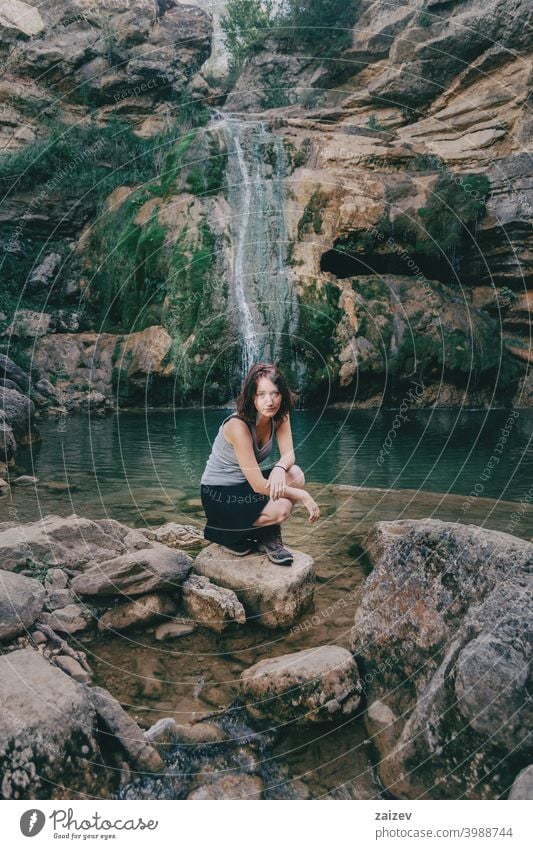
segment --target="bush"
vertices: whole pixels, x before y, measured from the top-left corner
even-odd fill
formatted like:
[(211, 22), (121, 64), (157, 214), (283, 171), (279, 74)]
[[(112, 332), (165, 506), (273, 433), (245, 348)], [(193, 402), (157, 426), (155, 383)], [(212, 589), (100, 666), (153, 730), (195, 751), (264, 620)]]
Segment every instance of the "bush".
[(233, 79), (237, 76), (247, 58), (265, 47), (267, 39), (274, 39), (280, 48), (287, 51), (316, 49), (325, 45), (336, 54), (351, 43), (352, 29), (359, 13), (359, 0), (319, 0), (283, 0), (275, 13), (272, 0), (228, 0), (226, 12), (221, 19), (224, 43), (229, 54), (229, 71)]
[(316, 234), (321, 233), (323, 223), (322, 214), (323, 209), (327, 206), (328, 200), (328, 196), (316, 189), (311, 196), (298, 223), (297, 231), (299, 240), (301, 240), (304, 234), (310, 232), (311, 225)]
[(229, 54), (229, 70), (232, 78), (238, 74), (248, 56), (261, 49), (270, 30), (272, 20), (272, 0), (228, 0), (225, 13), (221, 18), (221, 24), (224, 44)]
[(326, 44), (329, 48), (333, 47), (336, 51), (350, 45), (352, 36), (352, 29), (359, 12), (359, 2), (340, 0), (283, 0), (274, 21), (276, 29), (274, 34), (276, 39), (285, 42), (286, 47), (292, 49), (303, 46), (315, 49)]
[(417, 210), (430, 239), (424, 242), (425, 253), (437, 254), (441, 251), (447, 252), (459, 246), (465, 241), (470, 229), (485, 213), (486, 199), (490, 186), (488, 178), (483, 174), (468, 174), (463, 177), (443, 172), (439, 177), (426, 207)]

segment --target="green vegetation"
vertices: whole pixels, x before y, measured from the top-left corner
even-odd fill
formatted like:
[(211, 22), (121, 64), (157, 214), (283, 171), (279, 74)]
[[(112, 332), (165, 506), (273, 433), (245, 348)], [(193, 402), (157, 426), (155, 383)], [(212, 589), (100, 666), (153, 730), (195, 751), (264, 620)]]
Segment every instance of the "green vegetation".
[(224, 44), (229, 54), (229, 69), (231, 77), (236, 77), (240, 71), (246, 59), (262, 48), (270, 31), (273, 5), (271, 0), (228, 0), (224, 14), (221, 18), (221, 26), (224, 34), (223, 38)]
[(201, 322), (209, 319), (211, 296), (213, 292), (212, 272), (214, 261), (215, 240), (206, 222), (202, 221), (199, 230), (199, 238), (197, 242), (187, 240), (187, 231), (183, 231), (171, 250), (169, 274), (166, 282), (170, 305), (167, 321), (167, 327), (173, 336), (180, 336), (184, 339), (197, 330)]
[(502, 286), (497, 293), (497, 299), (500, 306), (505, 307), (511, 306), (517, 298), (517, 294), (513, 290), (506, 286)]
[[(41, 214), (52, 206), (58, 222), (71, 209), (84, 220), (97, 216), (109, 194), (118, 186), (144, 185), (155, 194), (165, 195), (171, 186), (181, 165), (176, 160), (183, 152), (181, 145), (191, 143), (194, 133), (185, 143), (178, 125), (168, 132), (149, 139), (138, 138), (129, 125), (114, 119), (103, 127), (90, 121), (71, 127), (59, 122), (45, 124), (48, 136), (13, 153), (0, 156), (0, 190), (3, 196), (25, 192), (30, 196), (23, 206), (30, 215), (2, 232), (5, 250), (1, 260), (2, 288), (0, 295), (0, 308), (11, 316), (17, 307), (40, 309), (42, 296), (32, 294), (27, 287), (29, 276), (45, 253), (58, 252), (63, 259), (63, 268), (68, 274), (68, 260), (73, 246), (68, 234), (63, 238), (61, 226), (55, 227), (55, 219), (51, 217), (50, 230), (54, 228), (59, 235), (49, 240), (41, 227), (36, 231), (31, 214)], [(53, 306), (56, 293), (53, 289), (47, 296), (49, 306)], [(136, 199), (140, 204), (144, 200), (137, 193)]]
[(104, 215), (95, 227), (89, 251), (93, 262), (93, 274), (90, 282), (92, 299), (98, 313), (99, 326), (106, 332), (141, 330), (153, 323), (159, 312), (153, 308), (162, 301), (164, 294), (165, 266), (163, 260), (163, 249), (165, 242), (165, 230), (157, 221), (157, 208), (143, 228), (134, 222), (139, 207), (148, 197), (143, 191), (130, 195), (114, 212)]
[(164, 163), (160, 173), (158, 182), (151, 186), (150, 190), (153, 195), (160, 196), (164, 198), (169, 196), (176, 186), (176, 182), (181, 175), (184, 164), (184, 160), (195, 137), (195, 133), (191, 131), (176, 141), (167, 152), (164, 159)]
[(311, 225), (316, 234), (320, 233), (322, 229), (322, 211), (328, 203), (328, 196), (318, 190), (315, 190), (311, 196), (298, 223), (297, 231), (299, 240), (301, 240), (304, 234), (310, 232)]
[(306, 364), (305, 381), (303, 392), (309, 399), (316, 399), (336, 376), (339, 368), (339, 362), (335, 355), (336, 349), (335, 333), (344, 311), (339, 306), (340, 288), (329, 282), (319, 289), (314, 279), (300, 298), (300, 312), (297, 347), (301, 358)]
[(316, 52), (327, 45), (326, 52), (337, 54), (351, 43), (352, 29), (359, 13), (359, 1), (347, 2), (343, 0), (284, 0), (275, 13), (272, 0), (229, 0), (221, 20), (225, 46), (229, 54), (230, 75), (235, 78), (249, 57), (264, 48), (267, 40), (276, 41), (278, 49), (288, 52), (299, 50), (305, 52), (311, 51)]
[(263, 95), (261, 99), (261, 105), (263, 109), (279, 108), (287, 105), (291, 102), (289, 96), (290, 84), (287, 82), (284, 69), (278, 66), (270, 72), (266, 81)]
[(81, 197), (88, 193), (90, 202), (96, 204), (111, 192), (116, 186), (142, 182), (151, 178), (154, 172), (154, 156), (169, 140), (169, 135), (179, 135), (179, 130), (149, 139), (141, 139), (134, 134), (130, 126), (113, 118), (105, 127), (89, 122), (69, 126), (61, 122), (48, 123), (45, 137), (13, 153), (0, 157), (0, 186), (3, 193), (33, 191), (38, 199), (39, 190), (47, 195), (68, 192), (71, 196), (73, 192)]
[(417, 22), (420, 27), (427, 28), (432, 26), (434, 20), (433, 16), (425, 12), (418, 15)]
[(442, 158), (435, 154), (417, 154), (413, 159), (411, 163), (411, 169), (416, 171), (435, 170), (441, 170), (446, 169), (446, 164)]
[(227, 373), (233, 373), (236, 352), (230, 342), (231, 332), (225, 311), (217, 308), (215, 298), (220, 302), (227, 297), (227, 289), (214, 277), (215, 259), (215, 239), (206, 222), (202, 221), (198, 229), (198, 236), (189, 239), (187, 231), (183, 231), (171, 251), (166, 287), (168, 305), (163, 316), (163, 323), (174, 340), (166, 359), (175, 366), (178, 377), (176, 387), (179, 399), (183, 402), (200, 397), (206, 403), (221, 403), (227, 400)]
[(353, 26), (359, 14), (359, 0), (348, 2), (341, 0), (283, 0), (273, 22), (276, 39), (287, 49), (293, 50), (299, 48), (315, 50), (320, 48), (323, 55), (333, 52), (337, 53), (351, 44)]
[(416, 187), (411, 182), (408, 181), (404, 182), (398, 182), (385, 185), (385, 191), (384, 196), (387, 203), (393, 203), (398, 200), (408, 197), (416, 193)]
[(224, 188), (228, 154), (225, 149), (221, 149), (218, 137), (213, 135), (209, 138), (208, 145), (209, 155), (208, 160), (193, 164), (187, 176), (186, 181), (188, 190), (193, 194), (201, 196), (211, 196), (216, 194)]
[[(418, 215), (422, 219), (424, 230), (414, 233), (414, 246), (423, 253), (438, 256), (442, 251), (447, 252), (462, 245), (466, 241), (470, 228), (485, 214), (486, 200), (491, 184), (485, 174), (469, 174), (461, 177), (446, 172), (440, 175), (426, 206), (418, 209)], [(406, 233), (412, 235), (412, 230), (407, 229)]]
[[(430, 195), (426, 206), (398, 214), (391, 220), (386, 213), (375, 227), (338, 239), (335, 243), (335, 250), (354, 256), (371, 253), (381, 247), (391, 237), (396, 248), (401, 246), (413, 256), (420, 254), (437, 257), (455, 252), (462, 253), (466, 248), (471, 230), (484, 214), (489, 187), (488, 178), (482, 174), (455, 175), (446, 172), (440, 174)], [(408, 194), (408, 185), (387, 188), (386, 200), (390, 203)], [(306, 224), (309, 219), (310, 212), (304, 212)]]
[(391, 235), (391, 225), (387, 213), (384, 213), (381, 219), (376, 223), (375, 227), (370, 227), (364, 230), (348, 234), (336, 240), (334, 244), (334, 249), (340, 253), (355, 256), (373, 252), (379, 245)]
[(377, 119), (376, 115), (373, 112), (369, 117), (367, 123), (367, 128), (378, 131), (386, 131), (387, 129), (385, 126), (380, 124)]
[(310, 109), (319, 108), (326, 103), (327, 95), (325, 90), (309, 88), (301, 95), (300, 100), (301, 105), (306, 109)]
[(304, 166), (308, 161), (311, 155), (312, 145), (310, 138), (304, 138), (300, 147), (298, 148), (289, 140), (284, 138), (283, 143), (288, 164), (291, 175), (297, 168)]

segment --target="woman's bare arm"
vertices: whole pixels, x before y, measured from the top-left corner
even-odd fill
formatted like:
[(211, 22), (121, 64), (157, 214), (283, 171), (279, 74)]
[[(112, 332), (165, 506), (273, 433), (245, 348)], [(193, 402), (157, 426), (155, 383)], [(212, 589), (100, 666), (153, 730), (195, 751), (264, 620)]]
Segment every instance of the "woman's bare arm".
[[(251, 434), (246, 424), (238, 419), (231, 419), (224, 425), (224, 435), (234, 446), (236, 456), (243, 473), (254, 492), (261, 494), (269, 494), (269, 481), (265, 479), (255, 457)], [(304, 488), (286, 486), (284, 496), (296, 503), (315, 503), (308, 492)]]
[(238, 419), (231, 419), (225, 424), (223, 432), (225, 437), (234, 447), (236, 456), (242, 471), (246, 479), (254, 491), (261, 494), (269, 494), (269, 483), (264, 477), (255, 457), (251, 433), (246, 423)]
[(289, 414), (278, 426), (276, 430), (276, 437), (280, 455), (280, 459), (279, 463), (287, 470), (296, 462), (293, 446), (292, 434)]

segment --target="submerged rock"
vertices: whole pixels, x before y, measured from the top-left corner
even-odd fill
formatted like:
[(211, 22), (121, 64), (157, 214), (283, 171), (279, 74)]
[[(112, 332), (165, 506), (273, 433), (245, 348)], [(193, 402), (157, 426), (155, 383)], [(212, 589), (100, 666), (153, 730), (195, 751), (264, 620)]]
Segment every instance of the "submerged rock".
[(210, 782), (202, 784), (190, 793), (186, 799), (218, 800), (247, 799), (263, 799), (264, 784), (258, 776), (254, 776), (243, 774), (235, 774), (216, 778)]
[(281, 724), (293, 722), (301, 726), (351, 716), (360, 705), (362, 688), (355, 662), (349, 651), (343, 647), (329, 645), (304, 650), (261, 661), (241, 673), (241, 687), (242, 697), (246, 702), (246, 709), (253, 718)]
[(528, 693), (528, 662), (531, 652), (531, 610), (533, 554), (530, 543), (506, 533), (432, 519), (377, 522), (364, 543), (374, 567), (363, 588), (362, 602), (356, 614), (351, 642), (366, 688), (369, 710), (367, 725), (380, 754), (379, 775), (386, 789), (399, 798), (498, 798), (512, 783), (518, 771), (531, 762), (533, 753), (527, 737), (533, 716)]
[(195, 622), (184, 617), (180, 617), (177, 621), (170, 622), (159, 625), (155, 628), (154, 635), (156, 640), (163, 640), (175, 638), (188, 635), (192, 633), (196, 630), (196, 626)]
[(59, 655), (54, 659), (57, 666), (76, 681), (83, 684), (90, 684), (92, 677), (91, 673), (84, 669), (80, 663), (71, 656), (63, 655)]
[(102, 632), (108, 630), (125, 630), (131, 627), (142, 625), (174, 615), (177, 606), (171, 598), (155, 594), (147, 594), (133, 601), (117, 606), (106, 612), (100, 617), (98, 624), (98, 630)]
[(303, 799), (309, 797), (309, 791), (302, 781), (292, 778), (287, 766), (272, 747), (279, 734), (277, 730), (257, 731), (250, 727), (243, 708), (236, 703), (212, 719), (179, 726), (171, 717), (165, 717), (145, 732), (145, 737), (165, 755), (165, 773), (161, 776), (143, 776), (120, 788), (116, 798), (124, 799), (251, 798), (276, 799)]
[(159, 720), (144, 733), (146, 740), (156, 748), (162, 755), (177, 743), (184, 743), (193, 745), (217, 743), (227, 740), (228, 736), (219, 725), (213, 722), (201, 722), (194, 724), (178, 724), (172, 717), (166, 717)]
[(315, 579), (314, 562), (311, 556), (305, 553), (290, 549), (295, 559), (290, 567), (275, 565), (264, 555), (250, 555), (243, 557), (230, 554), (216, 544), (211, 544), (196, 557), (193, 570), (198, 574), (203, 575), (219, 586), (233, 590), (245, 609), (248, 621), (254, 621), (269, 629), (289, 627), (306, 610), (312, 605)]

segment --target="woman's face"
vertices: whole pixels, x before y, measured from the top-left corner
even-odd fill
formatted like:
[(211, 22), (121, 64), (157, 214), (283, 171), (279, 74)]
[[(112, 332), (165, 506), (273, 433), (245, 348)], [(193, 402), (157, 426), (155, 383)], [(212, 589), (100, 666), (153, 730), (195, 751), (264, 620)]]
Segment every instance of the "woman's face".
[(254, 404), (257, 411), (262, 415), (269, 418), (274, 417), (281, 405), (282, 397), (278, 387), (268, 377), (262, 377), (257, 382), (256, 392), (254, 396)]

